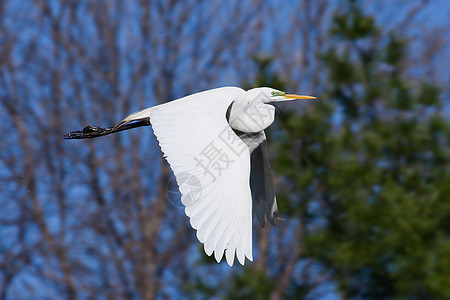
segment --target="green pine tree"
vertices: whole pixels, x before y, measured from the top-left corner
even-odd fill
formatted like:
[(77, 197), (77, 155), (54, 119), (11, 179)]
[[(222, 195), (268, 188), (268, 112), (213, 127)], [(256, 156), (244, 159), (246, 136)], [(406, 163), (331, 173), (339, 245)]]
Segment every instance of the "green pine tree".
[[(286, 191), (280, 206), (309, 225), (303, 242), (308, 256), (319, 262), (330, 272), (343, 298), (364, 299), (450, 299), (450, 169), (450, 133), (449, 124), (441, 113), (442, 102), (439, 97), (439, 89), (427, 82), (418, 83), (405, 80), (403, 66), (406, 43), (393, 32), (386, 38), (382, 37), (372, 17), (364, 15), (358, 1), (349, 1), (348, 7), (343, 14), (335, 16), (331, 35), (336, 44), (320, 57), (328, 69), (330, 81), (328, 92), (302, 115), (285, 114), (282, 119), (283, 134), (279, 140), (274, 165), (277, 174), (285, 174)], [(376, 46), (375, 40), (384, 39), (384, 47)]]

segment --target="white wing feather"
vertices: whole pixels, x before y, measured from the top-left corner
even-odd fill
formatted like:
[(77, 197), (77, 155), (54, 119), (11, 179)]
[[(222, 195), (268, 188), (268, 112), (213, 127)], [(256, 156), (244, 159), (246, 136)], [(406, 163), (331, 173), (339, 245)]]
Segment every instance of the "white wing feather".
[(197, 230), (197, 236), (200, 242), (204, 244), (204, 249), (207, 255), (214, 253), (215, 259), (220, 262), (225, 251), (227, 263), (232, 266), (235, 254), (243, 266), (246, 257), (252, 261), (252, 202), (249, 182), (250, 168), (250, 156), (248, 148), (231, 129), (226, 119), (226, 112), (233, 100), (232, 96), (217, 91), (196, 94), (155, 107), (149, 113), (154, 132), (166, 159), (173, 170), (182, 195), (182, 203), (186, 206), (185, 211), (193, 228)]

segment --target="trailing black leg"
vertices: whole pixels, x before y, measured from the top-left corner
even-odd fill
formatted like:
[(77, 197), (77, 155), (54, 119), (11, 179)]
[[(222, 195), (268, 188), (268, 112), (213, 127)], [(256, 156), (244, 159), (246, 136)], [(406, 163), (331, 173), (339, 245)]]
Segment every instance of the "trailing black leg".
[(150, 120), (142, 120), (137, 122), (129, 123), (125, 124), (118, 127), (110, 127), (104, 128), (96, 126), (87, 126), (83, 128), (83, 130), (74, 131), (70, 131), (68, 134), (64, 135), (64, 139), (80, 139), (93, 138), (107, 135), (113, 133), (134, 128), (151, 125)]

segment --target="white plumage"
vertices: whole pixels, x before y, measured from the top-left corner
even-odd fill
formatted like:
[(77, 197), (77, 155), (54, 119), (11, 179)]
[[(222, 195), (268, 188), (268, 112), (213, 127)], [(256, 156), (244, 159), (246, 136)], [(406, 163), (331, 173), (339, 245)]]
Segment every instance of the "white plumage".
[[(197, 230), (197, 238), (204, 244), (205, 252), (210, 256), (214, 250), (216, 261), (220, 261), (225, 250), (228, 264), (232, 265), (236, 251), (240, 263), (244, 265), (244, 255), (252, 261), (252, 207), (249, 180), (250, 168), (250, 155), (245, 145), (233, 132), (226, 119), (225, 113), (234, 98), (220, 94), (209, 93), (208, 98), (201, 96), (191, 96), (156, 107), (149, 115), (156, 136), (160, 146), (176, 177), (182, 196), (182, 203), (186, 206), (185, 211), (193, 228)], [(186, 178), (185, 173), (196, 177), (201, 184), (199, 195), (190, 195), (190, 186), (185, 186), (178, 178)], [(225, 137), (235, 135), (235, 145), (227, 144)], [(233, 151), (230, 146), (246, 150), (239, 154)], [(209, 157), (201, 153), (210, 146)]]
[(272, 182), (272, 176), (267, 156), (266, 142), (263, 130), (273, 123), (275, 109), (268, 103), (297, 99), (314, 99), (314, 97), (293, 95), (270, 88), (258, 88), (247, 91), (234, 87), (224, 87), (195, 94), (131, 114), (113, 128), (106, 129), (90, 126), (81, 131), (75, 131), (66, 136), (67, 139), (95, 137), (138, 126), (151, 125), (164, 155), (175, 175), (181, 194), (181, 200), (191, 224), (197, 232), (197, 239), (204, 244), (205, 253), (210, 256), (214, 252), (215, 259), (220, 262), (224, 253), (228, 264), (232, 267), (235, 255), (243, 266), (246, 258), (252, 261), (252, 214), (256, 216), (260, 224), (264, 227), (264, 214), (273, 225), (278, 213)]

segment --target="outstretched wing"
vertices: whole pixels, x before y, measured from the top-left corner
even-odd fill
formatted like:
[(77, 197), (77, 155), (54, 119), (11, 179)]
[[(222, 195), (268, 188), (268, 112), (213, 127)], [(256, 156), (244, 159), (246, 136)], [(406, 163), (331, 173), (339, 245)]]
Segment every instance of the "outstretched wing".
[(264, 214), (271, 224), (275, 226), (275, 220), (279, 219), (278, 216), (279, 215), (273, 185), (273, 177), (268, 156), (267, 147), (267, 141), (264, 131), (256, 133), (247, 133), (237, 132), (238, 135), (248, 147), (250, 151), (251, 167), (250, 182), (253, 204), (253, 214), (256, 218), (261, 226), (264, 227), (265, 223)]
[(163, 153), (174, 173), (182, 195), (181, 199), (188, 217), (193, 228), (197, 230), (197, 237), (204, 245), (205, 252), (210, 255), (214, 252), (216, 261), (220, 262), (225, 251), (227, 263), (232, 266), (235, 254), (242, 265), (245, 261), (245, 257), (252, 261), (252, 204), (249, 181), (250, 171), (250, 156), (248, 147), (238, 137), (233, 131), (226, 120), (226, 111), (233, 101), (233, 97), (223, 92), (205, 92), (190, 96), (155, 107), (149, 113), (154, 132), (158, 140)]

